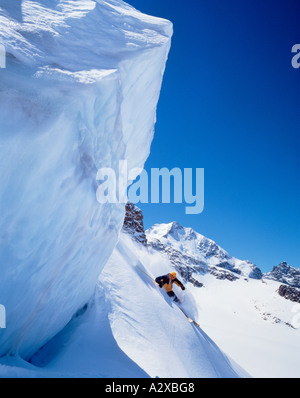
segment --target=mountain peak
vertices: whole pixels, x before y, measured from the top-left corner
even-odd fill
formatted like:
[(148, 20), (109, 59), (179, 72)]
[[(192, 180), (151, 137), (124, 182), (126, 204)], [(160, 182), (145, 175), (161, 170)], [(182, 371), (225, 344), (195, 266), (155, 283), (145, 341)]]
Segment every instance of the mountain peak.
[(245, 261), (239, 260), (231, 256), (222, 248), (213, 241), (190, 228), (184, 227), (174, 220), (173, 222), (166, 224), (156, 224), (146, 231), (148, 243), (159, 250), (164, 251), (168, 254), (173, 265), (179, 269), (183, 269), (191, 268), (192, 264), (196, 264), (201, 268), (202, 272), (207, 272), (207, 269), (212, 269), (218, 266), (219, 272), (216, 274), (224, 273), (224, 269), (235, 274), (230, 276), (234, 280), (239, 275), (256, 279), (261, 279), (262, 273), (258, 267), (249, 261)]
[(169, 229), (166, 235), (170, 235), (171, 236), (175, 239), (177, 240), (181, 240), (181, 238), (184, 234), (185, 236), (185, 228), (178, 223), (179, 222), (174, 221), (169, 224)]
[(279, 269), (284, 273), (288, 273), (291, 269), (292, 267), (285, 261), (281, 262), (278, 266), (274, 266), (273, 269), (273, 270), (275, 269)]
[(145, 233), (150, 236), (148, 237), (153, 240), (168, 239), (174, 240), (179, 242), (192, 241), (197, 241), (195, 244), (198, 244), (198, 241), (202, 240), (204, 236), (198, 233), (189, 227), (184, 227), (176, 221), (168, 223), (156, 224), (149, 228)]
[(184, 227), (176, 221), (171, 222), (169, 225), (172, 227), (170, 228), (181, 230), (185, 229), (184, 228)]
[(285, 261), (282, 261), (278, 266), (274, 266), (272, 270), (264, 275), (264, 278), (274, 280), (283, 283), (292, 287), (300, 288), (300, 270), (299, 268), (295, 268), (291, 266)]
[(174, 221), (167, 224), (169, 232), (169, 233), (173, 233), (175, 231), (183, 231), (184, 229), (184, 227), (176, 221)]

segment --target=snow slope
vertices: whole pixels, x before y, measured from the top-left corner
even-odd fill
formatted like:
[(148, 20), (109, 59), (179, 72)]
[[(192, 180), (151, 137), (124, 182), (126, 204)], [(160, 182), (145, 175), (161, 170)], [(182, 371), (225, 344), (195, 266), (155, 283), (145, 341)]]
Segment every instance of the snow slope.
[[(0, 361), (0, 375), (8, 377), (16, 375), (20, 377), (160, 377), (172, 378), (181, 377), (231, 377), (248, 376), (240, 367), (228, 358), (208, 336), (204, 331), (189, 323), (183, 314), (144, 273), (139, 270), (136, 266), (154, 275), (160, 272), (167, 272), (170, 268), (168, 261), (164, 256), (146, 248), (132, 239), (128, 234), (121, 233), (120, 240), (110, 259), (100, 275), (94, 298), (84, 313), (74, 318), (66, 328), (34, 355), (30, 365), (15, 359), (11, 360), (7, 359)], [(185, 309), (195, 314), (195, 303), (186, 296)]]
[[(112, 309), (110, 320), (113, 333), (116, 340), (123, 351), (152, 377), (237, 377), (244, 373), (240, 368), (234, 366), (204, 331), (189, 323), (180, 310), (163, 293), (142, 270), (154, 277), (170, 270), (170, 265), (166, 258), (154, 252), (149, 253), (147, 249), (132, 241), (131, 237), (122, 234), (121, 239), (108, 263), (100, 275), (101, 284), (109, 291), (108, 299), (111, 303)], [(191, 316), (195, 316), (195, 303), (187, 298), (184, 308)]]
[(206, 287), (198, 289), (190, 285), (190, 291), (198, 305), (199, 319), (204, 330), (219, 346), (225, 352), (255, 378), (300, 378), (300, 359), (299, 355), (300, 349), (300, 305), (283, 298), (277, 292), (280, 283), (272, 281), (262, 281), (250, 279), (246, 281), (242, 279), (232, 282), (225, 280), (217, 280), (211, 275), (205, 275), (202, 280)]

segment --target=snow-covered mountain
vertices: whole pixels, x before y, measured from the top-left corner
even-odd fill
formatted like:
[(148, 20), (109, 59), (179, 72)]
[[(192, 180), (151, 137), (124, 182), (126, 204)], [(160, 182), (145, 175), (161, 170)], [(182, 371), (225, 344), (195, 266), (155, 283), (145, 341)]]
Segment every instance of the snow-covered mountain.
[(295, 268), (290, 266), (287, 262), (283, 262), (278, 265), (279, 266), (274, 266), (272, 270), (272, 271), (269, 272), (264, 274), (264, 278), (274, 280), (290, 286), (295, 288), (299, 288), (300, 290), (300, 269)]
[(6, 69), (0, 69), (0, 187), (0, 232), (0, 304), (6, 308), (6, 329), (0, 329), (0, 355), (13, 354), (27, 359), (42, 345), (62, 329), (79, 309), (87, 303), (93, 294), (98, 276), (111, 254), (118, 240), (125, 213), (124, 205), (116, 203), (98, 203), (96, 193), (99, 184), (96, 180), (98, 169), (111, 168), (120, 179), (119, 160), (126, 160), (128, 169), (142, 168), (149, 154), (153, 136), (157, 105), (172, 33), (172, 24), (166, 20), (145, 15), (120, 0), (83, 0), (79, 1), (57, 0), (0, 0), (0, 43), (6, 54)]
[(272, 270), (264, 275), (265, 279), (273, 280), (282, 283), (279, 287), (278, 290), (279, 295), (293, 302), (300, 303), (300, 269), (292, 267), (286, 262), (281, 262), (278, 266), (274, 266)]
[(218, 278), (223, 279), (235, 280), (242, 277), (246, 278), (261, 279), (263, 274), (260, 269), (249, 261), (240, 260), (230, 255), (212, 240), (207, 238), (190, 228), (186, 228), (175, 222), (167, 224), (157, 224), (150, 228), (146, 232), (147, 240), (150, 245), (156, 249), (166, 253), (174, 266), (183, 276), (191, 281), (192, 277), (196, 281), (200, 281), (198, 276), (209, 272)]

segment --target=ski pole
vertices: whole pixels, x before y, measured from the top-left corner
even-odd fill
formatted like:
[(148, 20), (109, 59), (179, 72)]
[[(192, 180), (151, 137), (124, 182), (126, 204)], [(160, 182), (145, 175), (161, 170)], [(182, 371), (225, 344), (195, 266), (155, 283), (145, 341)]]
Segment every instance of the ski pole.
[(137, 268), (147, 276), (157, 285), (158, 285), (156, 281), (148, 274), (138, 266), (136, 265)]

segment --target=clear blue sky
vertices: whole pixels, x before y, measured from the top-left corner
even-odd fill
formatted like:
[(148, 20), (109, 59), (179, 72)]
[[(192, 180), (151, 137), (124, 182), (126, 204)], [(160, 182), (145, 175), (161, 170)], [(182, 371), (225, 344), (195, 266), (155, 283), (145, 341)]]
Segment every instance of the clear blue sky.
[(156, 128), (150, 156), (145, 167), (148, 172), (153, 167), (205, 168), (205, 207), (203, 213), (196, 215), (185, 215), (184, 204), (137, 204), (144, 211), (144, 222), (146, 229), (155, 223), (176, 221), (214, 240), (232, 255), (242, 259), (248, 259), (256, 264), (265, 272), (284, 260), (296, 267), (300, 267), (300, 196), (299, 192), (300, 176), (299, 157), (300, 111), (300, 70), (291, 67), (291, 47), (300, 41), (300, 16), (298, 0), (256, 0), (249, 2), (237, 0), (127, 0), (131, 5), (146, 13), (171, 20), (174, 25), (174, 35), (158, 107)]

